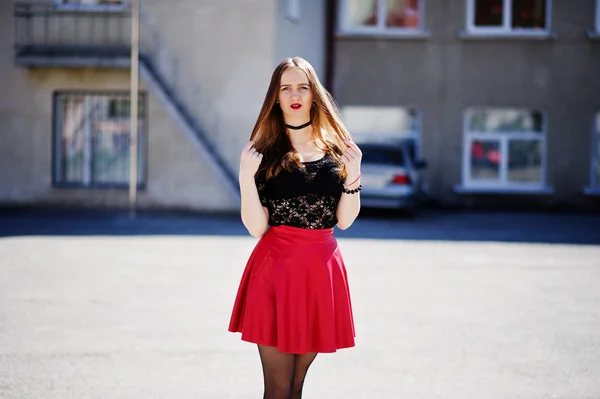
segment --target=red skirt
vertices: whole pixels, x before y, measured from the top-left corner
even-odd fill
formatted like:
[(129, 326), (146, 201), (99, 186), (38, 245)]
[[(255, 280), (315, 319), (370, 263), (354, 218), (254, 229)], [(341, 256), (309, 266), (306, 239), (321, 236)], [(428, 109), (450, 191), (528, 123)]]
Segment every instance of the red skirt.
[(229, 325), (229, 332), (241, 332), (241, 340), (268, 346), (276, 346), (282, 352), (300, 354), (311, 352), (330, 353), (342, 348), (353, 347), (355, 334), (351, 303), (346, 271), (341, 253), (332, 229), (311, 230), (285, 226), (276, 226), (269, 229), (256, 245), (246, 265), (236, 297)]

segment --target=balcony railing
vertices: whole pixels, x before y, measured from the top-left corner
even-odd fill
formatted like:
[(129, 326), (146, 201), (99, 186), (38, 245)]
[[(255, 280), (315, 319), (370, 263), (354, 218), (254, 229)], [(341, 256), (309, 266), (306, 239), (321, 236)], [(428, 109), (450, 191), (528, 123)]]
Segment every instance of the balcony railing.
[(101, 9), (71, 8), (67, 9), (61, 8), (50, 2), (17, 2), (14, 7), (14, 46), (17, 56), (24, 55), (125, 55), (129, 53), (130, 45), (131, 15), (129, 9), (125, 8), (117, 10), (111, 9)]
[[(15, 57), (18, 63), (24, 65), (48, 65), (127, 66), (130, 57), (131, 19), (130, 9), (120, 9), (58, 8), (50, 2), (19, 2), (14, 5), (15, 33)], [(202, 143), (233, 185), (237, 188), (237, 177), (235, 172), (237, 156), (226, 159), (222, 156), (231, 145), (231, 136), (222, 134), (222, 117), (214, 98), (201, 83), (201, 76), (190, 58), (190, 52), (175, 45), (161, 29), (156, 16), (147, 13), (141, 1), (139, 41), (140, 62), (161, 88), (173, 107)]]

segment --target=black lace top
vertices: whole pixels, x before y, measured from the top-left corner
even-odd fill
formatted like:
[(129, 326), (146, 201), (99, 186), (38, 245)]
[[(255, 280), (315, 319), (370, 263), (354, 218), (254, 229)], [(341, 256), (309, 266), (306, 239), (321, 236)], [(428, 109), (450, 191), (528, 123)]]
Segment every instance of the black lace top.
[(319, 160), (302, 163), (306, 169), (297, 169), (291, 172), (283, 170), (276, 176), (266, 180), (264, 171), (259, 172), (256, 178), (257, 187), (261, 203), (269, 209), (269, 225), (274, 226), (282, 225), (310, 229), (317, 229), (332, 228), (337, 224), (336, 211), (342, 192), (341, 179), (336, 169), (338, 165), (328, 154)]

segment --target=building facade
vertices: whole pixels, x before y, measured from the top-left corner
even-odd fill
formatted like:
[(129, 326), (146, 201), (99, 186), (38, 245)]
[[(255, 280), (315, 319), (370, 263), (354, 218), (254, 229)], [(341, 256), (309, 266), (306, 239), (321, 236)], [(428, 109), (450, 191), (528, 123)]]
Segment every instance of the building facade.
[(352, 132), (368, 140), (384, 136), (414, 137), (419, 154), (430, 163), (426, 175), (432, 197), (444, 203), (472, 205), (485, 202), (584, 205), (597, 202), (600, 184), (600, 1), (526, 0), (338, 0), (336, 8), (336, 29), (331, 33), (333, 44), (333, 90)]
[[(272, 70), (283, 57), (299, 54), (309, 59), (321, 71), (324, 61), (324, 8), (319, 0), (306, 0), (302, 11), (295, 4), (277, 0), (178, 0), (174, 1), (142, 0), (139, 23), (140, 73), (139, 124), (137, 146), (137, 207), (233, 212), (239, 208), (238, 168), (240, 151), (248, 139), (264, 98)], [(129, 205), (130, 158), (130, 72), (131, 14), (128, 0), (40, 0), (31, 2), (5, 1), (0, 4), (0, 47), (0, 75), (4, 80), (5, 96), (0, 97), (0, 205), (49, 205), (125, 207)], [(299, 11), (309, 23), (299, 24)]]
[[(179, 208), (206, 211), (236, 211), (240, 205), (237, 178), (239, 154), (256, 120), (273, 69), (283, 57), (299, 55), (309, 59), (341, 107), (346, 121), (357, 141), (411, 138), (417, 155), (429, 163), (424, 175), (430, 197), (443, 204), (462, 205), (521, 203), (580, 206), (598, 203), (600, 192), (600, 0), (311, 0), (141, 0), (140, 29), (140, 72), (137, 206), (144, 208)], [(125, 207), (128, 203), (130, 150), (129, 113), (131, 15), (128, 0), (51, 0), (28, 2), (12, 0), (0, 3), (0, 75), (4, 80), (5, 96), (0, 97), (0, 205), (60, 205)]]

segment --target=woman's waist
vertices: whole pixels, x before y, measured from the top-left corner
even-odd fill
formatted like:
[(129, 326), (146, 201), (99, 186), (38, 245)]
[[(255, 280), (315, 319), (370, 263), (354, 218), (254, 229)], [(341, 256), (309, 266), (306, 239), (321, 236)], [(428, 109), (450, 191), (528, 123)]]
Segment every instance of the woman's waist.
[(276, 225), (269, 228), (266, 234), (270, 234), (280, 238), (295, 240), (296, 239), (302, 241), (335, 241), (334, 228), (319, 228), (315, 229), (298, 227), (286, 225)]

